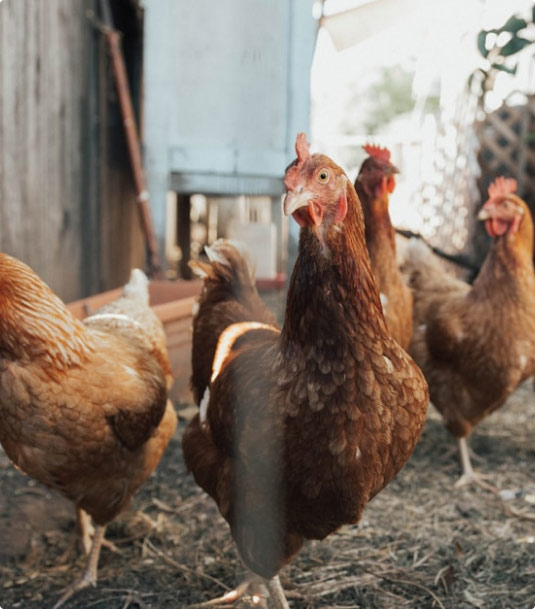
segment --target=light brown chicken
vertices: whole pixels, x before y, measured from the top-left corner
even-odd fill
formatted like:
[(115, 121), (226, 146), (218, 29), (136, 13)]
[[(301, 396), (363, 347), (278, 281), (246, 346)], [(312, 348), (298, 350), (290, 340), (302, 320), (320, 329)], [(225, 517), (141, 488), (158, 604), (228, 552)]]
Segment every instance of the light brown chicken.
[(414, 295), (414, 334), (409, 350), (423, 371), (429, 384), (431, 401), (441, 413), (446, 427), (458, 439), (463, 472), (458, 484), (476, 482), (488, 487), (471, 467), (467, 439), (476, 424), (502, 405), (518, 384), (535, 373), (535, 277), (533, 263), (533, 222), (527, 204), (515, 194), (516, 181), (498, 178), (489, 189), (489, 199), (480, 210), (478, 218), (484, 222), (492, 242), (484, 263), (472, 286), (447, 274), (425, 245), (416, 239), (410, 242), (404, 268)]
[[(228, 523), (244, 563), (265, 583), (277, 609), (288, 608), (278, 577), (279, 570), (291, 561), (306, 539), (323, 539), (344, 524), (358, 522), (368, 501), (384, 488), (410, 457), (425, 422), (428, 400), (427, 386), (420, 370), (387, 331), (364, 239), (364, 221), (355, 189), (341, 168), (323, 154), (311, 155), (304, 134), (299, 134), (296, 143), (297, 158), (285, 172), (286, 195), (284, 209), (301, 225), (299, 252), (290, 283), (283, 328), (276, 327), (262, 307), (252, 307), (258, 296), (245, 300), (240, 295), (256, 293), (248, 262), (232, 244), (220, 242), (211, 251), (211, 268), (204, 269), (206, 280), (193, 330), (194, 353), (202, 354), (208, 327), (217, 332), (217, 345), (208, 375), (203, 357), (191, 361), (201, 411), (190, 423), (182, 438), (185, 461), (200, 486), (212, 497)], [(234, 600), (246, 585), (224, 599)]]
[(142, 271), (134, 270), (121, 298), (81, 323), (73, 318), (61, 301), (27, 265), (5, 254), (0, 254), (0, 441), (10, 459), (20, 469), (40, 482), (60, 492), (73, 501), (80, 514), (88, 513), (96, 525), (87, 566), (82, 578), (68, 588), (55, 606), (59, 607), (76, 592), (90, 585), (96, 585), (98, 559), (106, 525), (127, 507), (133, 494), (156, 467), (176, 426), (176, 416), (171, 404), (167, 402), (167, 383), (170, 378), (170, 369), (162, 326), (148, 306), (148, 282)]
[(389, 214), (389, 195), (394, 191), (397, 168), (390, 162), (390, 150), (372, 145), (365, 145), (364, 150), (370, 155), (362, 164), (355, 182), (355, 188), (361, 202), (364, 214), (366, 243), (370, 256), (371, 264), (380, 294), (381, 302), (388, 329), (392, 335), (404, 349), (408, 348), (412, 335), (413, 301), (411, 291), (404, 281), (400, 272), (396, 255), (395, 233)]

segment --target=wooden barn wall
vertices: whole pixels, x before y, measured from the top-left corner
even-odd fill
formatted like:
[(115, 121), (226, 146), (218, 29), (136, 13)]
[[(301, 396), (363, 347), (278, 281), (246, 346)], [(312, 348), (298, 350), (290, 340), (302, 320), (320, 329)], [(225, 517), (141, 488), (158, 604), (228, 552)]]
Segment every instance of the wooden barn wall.
[(103, 37), (88, 18), (88, 11), (97, 11), (97, 0), (4, 0), (0, 5), (0, 249), (26, 262), (65, 300), (71, 300), (117, 286), (126, 280), (131, 266), (143, 264), (143, 248), (138, 226), (135, 199), (107, 50)]

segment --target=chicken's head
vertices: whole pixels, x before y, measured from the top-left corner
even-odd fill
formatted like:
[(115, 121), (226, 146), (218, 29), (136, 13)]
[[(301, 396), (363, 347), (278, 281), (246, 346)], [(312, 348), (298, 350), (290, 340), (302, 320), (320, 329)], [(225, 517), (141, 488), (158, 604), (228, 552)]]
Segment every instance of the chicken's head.
[(327, 226), (344, 221), (347, 211), (347, 191), (348, 179), (344, 171), (327, 156), (319, 154), (310, 155), (308, 142), (304, 133), (298, 133), (296, 141), (296, 148), (297, 158), (286, 170), (284, 180), (286, 191), (284, 202), (284, 213), (292, 216), (301, 227), (311, 226), (316, 228), (323, 224)]
[(357, 180), (368, 195), (379, 198), (394, 191), (395, 185), (395, 174), (400, 172), (390, 161), (390, 152), (387, 148), (383, 148), (372, 144), (367, 144), (362, 147), (369, 156), (362, 164)]
[(499, 177), (488, 188), (489, 198), (481, 209), (478, 215), (478, 219), (485, 222), (485, 226), (489, 236), (494, 237), (517, 233), (525, 213), (529, 213), (527, 206), (515, 193), (517, 188), (517, 183), (515, 179)]

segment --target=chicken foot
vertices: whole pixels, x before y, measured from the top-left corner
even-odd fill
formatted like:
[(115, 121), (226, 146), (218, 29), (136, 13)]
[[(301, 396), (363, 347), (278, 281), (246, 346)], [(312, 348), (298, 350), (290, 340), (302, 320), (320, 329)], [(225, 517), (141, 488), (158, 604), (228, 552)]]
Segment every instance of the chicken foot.
[(470, 455), (470, 451), (466, 437), (457, 438), (463, 473), (455, 484), (455, 487), (461, 487), (471, 484), (475, 484), (486, 490), (488, 490), (496, 494), (498, 492), (497, 488), (485, 481), (485, 476), (478, 472), (474, 471), (471, 462)]
[(104, 539), (105, 526), (97, 525), (95, 528), (92, 544), (90, 551), (86, 568), (81, 578), (66, 588), (64, 592), (52, 609), (58, 609), (64, 605), (66, 601), (78, 592), (90, 586), (96, 586), (97, 580), (98, 563), (102, 544)]
[(234, 589), (226, 593), (222, 596), (203, 603), (194, 605), (195, 608), (218, 606), (222, 604), (233, 604), (238, 600), (245, 597), (250, 597), (253, 605), (257, 606), (261, 609), (268, 609), (267, 597), (271, 598), (269, 605), (274, 609), (290, 609), (283, 590), (278, 575), (268, 580), (252, 573), (248, 578)]

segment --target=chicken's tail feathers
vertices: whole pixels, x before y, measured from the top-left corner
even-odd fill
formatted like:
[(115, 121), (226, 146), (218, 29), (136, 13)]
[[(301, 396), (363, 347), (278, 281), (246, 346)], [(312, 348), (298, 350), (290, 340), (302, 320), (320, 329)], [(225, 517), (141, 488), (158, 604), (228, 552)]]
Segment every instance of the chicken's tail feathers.
[(236, 240), (226, 239), (218, 239), (210, 246), (205, 246), (205, 251), (209, 259), (208, 263), (200, 261), (191, 261), (189, 264), (190, 268), (201, 278), (209, 278), (232, 283), (238, 282), (243, 286), (247, 285), (253, 287), (255, 282), (255, 267), (249, 251), (246, 245), (242, 242)]
[(417, 237), (412, 237), (408, 242), (403, 253), (403, 261), (401, 267), (401, 271), (406, 283), (413, 289), (418, 289), (427, 283), (429, 279), (443, 274), (444, 270), (433, 254), (431, 248), (421, 239)]
[(422, 264), (426, 264), (432, 259), (433, 255), (431, 248), (421, 239), (417, 237), (411, 237), (408, 242), (405, 254), (405, 263), (420, 267)]
[(441, 261), (433, 252), (429, 246), (421, 239), (416, 237), (410, 239), (404, 253), (404, 260), (401, 267), (402, 274), (405, 281), (412, 290), (416, 298), (420, 292), (424, 293), (450, 293), (457, 292), (462, 293), (469, 289), (469, 285), (448, 272)]
[(141, 270), (135, 267), (131, 272), (129, 281), (123, 288), (123, 297), (134, 299), (144, 304), (149, 305), (149, 281), (145, 273)]

